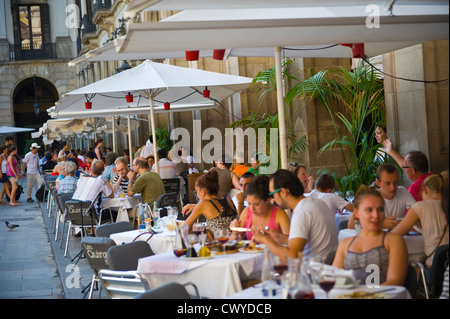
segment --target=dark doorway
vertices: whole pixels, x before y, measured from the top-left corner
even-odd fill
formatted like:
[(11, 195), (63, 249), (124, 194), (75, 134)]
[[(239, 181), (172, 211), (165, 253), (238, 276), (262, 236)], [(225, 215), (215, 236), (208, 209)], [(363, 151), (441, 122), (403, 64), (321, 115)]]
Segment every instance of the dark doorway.
[[(59, 98), (58, 92), (52, 83), (45, 79), (44, 78), (32, 76), (19, 83), (14, 91), (13, 98), (13, 105), (15, 126), (20, 127), (32, 128), (37, 130), (50, 118), (47, 112), (47, 109), (55, 105), (55, 103)], [(30, 131), (16, 134), (16, 138), (15, 145), (17, 145), (20, 155), (23, 155), (27, 153), (32, 142), (36, 142), (42, 145), (42, 138), (32, 140)], [(41, 146), (40, 153), (44, 153), (44, 147)], [(34, 107), (38, 105), (40, 107)]]

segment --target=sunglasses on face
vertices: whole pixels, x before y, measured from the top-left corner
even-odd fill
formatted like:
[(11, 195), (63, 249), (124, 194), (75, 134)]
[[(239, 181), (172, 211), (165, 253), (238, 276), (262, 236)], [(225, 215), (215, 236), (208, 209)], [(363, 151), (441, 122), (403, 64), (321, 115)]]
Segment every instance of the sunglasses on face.
[(272, 198), (275, 196), (273, 195), (281, 191), (281, 188), (279, 188), (275, 190), (276, 191), (271, 192), (267, 195), (270, 195), (268, 196)]

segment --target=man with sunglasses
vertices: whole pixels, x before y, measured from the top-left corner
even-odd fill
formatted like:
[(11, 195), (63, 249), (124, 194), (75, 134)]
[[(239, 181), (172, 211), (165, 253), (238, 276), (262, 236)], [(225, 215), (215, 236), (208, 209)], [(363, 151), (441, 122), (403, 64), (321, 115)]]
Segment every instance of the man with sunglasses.
[(294, 173), (287, 170), (279, 170), (270, 177), (269, 185), (270, 195), (281, 209), (291, 209), (292, 213), (289, 236), (285, 245), (269, 231), (259, 233), (254, 235), (253, 240), (266, 244), (274, 255), (285, 257), (297, 257), (300, 252), (306, 257), (317, 257), (323, 259), (330, 255), (336, 250), (338, 243), (338, 236), (333, 213), (329, 207), (321, 200), (314, 198), (308, 198), (303, 195), (304, 190), (301, 183)]

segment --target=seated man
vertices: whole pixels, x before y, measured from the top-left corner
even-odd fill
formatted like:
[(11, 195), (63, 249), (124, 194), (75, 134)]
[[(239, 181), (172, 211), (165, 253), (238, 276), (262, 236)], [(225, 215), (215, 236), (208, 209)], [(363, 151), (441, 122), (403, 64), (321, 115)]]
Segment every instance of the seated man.
[[(158, 163), (159, 165), (159, 175), (162, 179), (175, 178), (176, 176), (176, 168), (174, 163), (168, 159), (168, 152), (163, 149), (159, 149), (157, 155), (159, 159)], [(152, 172), (156, 172), (156, 166), (154, 163), (151, 170)]]
[(248, 184), (254, 179), (255, 175), (250, 172), (246, 172), (241, 176), (239, 180), (240, 188), (240, 192), (235, 195), (232, 199), (233, 202), (236, 208), (238, 215), (240, 215), (244, 208), (247, 207), (247, 203), (245, 199), (245, 192)]
[(128, 185), (129, 183), (128, 174), (130, 170), (128, 166), (128, 161), (126, 157), (118, 157), (115, 161), (115, 169), (116, 173), (113, 179), (112, 183), (112, 187), (114, 192), (123, 191), (121, 192), (127, 193)]
[[(386, 163), (379, 166), (376, 173), (376, 183), (383, 198), (385, 203), (385, 218), (383, 224), (383, 228), (391, 229), (395, 227), (405, 215), (408, 209), (416, 202), (412, 195), (402, 186), (399, 186), (399, 174), (395, 166), (391, 164)], [(353, 214), (348, 224), (348, 228), (354, 228), (355, 218)]]
[(273, 238), (271, 231), (261, 232), (254, 235), (253, 240), (266, 244), (273, 254), (284, 258), (290, 257), (297, 258), (301, 252), (306, 257), (314, 257), (325, 258), (336, 250), (338, 243), (338, 236), (333, 213), (327, 205), (321, 200), (314, 198), (308, 198), (303, 196), (303, 185), (293, 172), (286, 170), (279, 170), (271, 176), (269, 184), (270, 195), (272, 196), (280, 208), (285, 209), (291, 208), (293, 212), (291, 219), (289, 235), (287, 245), (282, 245), (282, 240)]
[[(101, 205), (101, 201), (102, 197), (114, 198), (114, 193), (110, 184), (110, 182), (102, 178), (102, 174), (104, 170), (104, 166), (102, 161), (97, 161), (92, 164), (91, 168), (92, 176), (97, 177), (89, 192), (84, 200), (92, 202), (98, 214), (100, 213)], [(108, 216), (102, 216), (102, 220), (101, 222), (105, 221), (105, 218), (109, 218), (109, 213)], [(116, 216), (112, 216), (114, 221)], [(99, 196), (100, 192), (102, 195)]]
[(66, 175), (59, 183), (58, 193), (61, 194), (70, 193), (74, 193), (76, 189), (78, 180), (75, 176), (76, 174), (77, 168), (76, 164), (71, 161), (67, 161), (65, 164), (65, 175)]
[(421, 192), (422, 188), (421, 186), (423, 182), (428, 176), (434, 174), (429, 171), (429, 165), (427, 157), (423, 152), (417, 151), (411, 151), (404, 157), (399, 154), (393, 147), (392, 140), (389, 138), (385, 140), (384, 139), (383, 144), (387, 154), (394, 158), (396, 162), (400, 165), (408, 178), (414, 182), (407, 189), (417, 202), (422, 200)]
[(345, 209), (353, 213), (353, 205), (346, 201), (336, 194), (334, 192), (335, 187), (335, 183), (334, 178), (328, 174), (324, 174), (319, 177), (315, 183), (315, 188), (308, 194), (304, 194), (304, 196), (321, 199), (323, 201), (328, 205), (334, 214), (338, 213), (342, 210)]
[[(161, 195), (165, 194), (165, 190), (163, 182), (160, 176), (154, 172), (148, 171), (148, 164), (146, 158), (139, 157), (133, 160), (133, 167), (134, 171), (130, 171), (127, 175), (130, 182), (129, 182), (127, 190), (127, 194), (131, 197), (138, 193), (142, 194), (142, 203), (147, 203), (151, 205), (158, 200)], [(137, 174), (140, 176), (137, 179)]]

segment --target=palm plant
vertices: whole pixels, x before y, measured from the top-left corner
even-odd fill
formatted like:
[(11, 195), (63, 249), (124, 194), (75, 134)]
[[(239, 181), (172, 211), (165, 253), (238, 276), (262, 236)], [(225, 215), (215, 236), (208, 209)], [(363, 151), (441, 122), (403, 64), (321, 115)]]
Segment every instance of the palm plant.
[[(345, 176), (341, 178), (337, 177), (337, 182), (341, 191), (355, 190), (362, 184), (368, 185), (374, 180), (377, 164), (375, 159), (378, 146), (374, 141), (374, 131), (377, 125), (385, 122), (384, 101), (384, 89), (378, 73), (369, 66), (360, 64), (352, 72), (343, 68), (321, 71), (313, 75), (308, 79), (295, 85), (287, 94), (286, 98), (289, 102), (298, 99), (301, 103), (307, 99), (317, 99), (325, 108), (331, 117), (336, 134), (336, 138), (325, 145), (319, 150), (319, 154), (335, 147), (339, 147), (345, 167)], [(345, 112), (337, 112), (333, 110), (334, 102), (344, 106)], [(339, 122), (347, 132), (343, 137), (339, 134)]]

